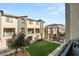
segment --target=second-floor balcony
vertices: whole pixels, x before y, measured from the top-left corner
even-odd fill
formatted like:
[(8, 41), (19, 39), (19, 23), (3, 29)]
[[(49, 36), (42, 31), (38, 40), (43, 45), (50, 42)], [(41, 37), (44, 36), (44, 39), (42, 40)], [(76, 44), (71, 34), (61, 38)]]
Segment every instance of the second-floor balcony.
[(67, 42), (62, 44), (50, 54), (48, 55), (51, 56), (79, 56), (79, 39), (75, 40), (71, 40)]

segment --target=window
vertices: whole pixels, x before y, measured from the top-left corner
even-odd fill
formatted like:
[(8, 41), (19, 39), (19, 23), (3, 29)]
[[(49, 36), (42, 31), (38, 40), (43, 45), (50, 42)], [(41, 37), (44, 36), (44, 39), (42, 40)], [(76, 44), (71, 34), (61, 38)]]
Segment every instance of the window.
[(33, 24), (33, 21), (29, 21), (29, 24)]
[(39, 22), (36, 22), (36, 25), (39, 25)]
[(4, 28), (3, 31), (3, 36), (12, 36), (15, 31), (15, 29), (13, 28)]
[(6, 18), (6, 22), (11, 22), (12, 23), (13, 22), (13, 18), (7, 17)]
[(34, 33), (34, 29), (33, 28), (29, 28), (28, 31), (29, 34), (33, 34)]
[(23, 24), (25, 24), (25, 19), (21, 19)]
[(9, 17), (7, 17), (6, 20), (6, 22), (9, 22)]
[(25, 32), (25, 28), (21, 28), (21, 32)]
[(38, 28), (36, 29), (35, 30), (36, 33), (40, 33), (40, 29)]

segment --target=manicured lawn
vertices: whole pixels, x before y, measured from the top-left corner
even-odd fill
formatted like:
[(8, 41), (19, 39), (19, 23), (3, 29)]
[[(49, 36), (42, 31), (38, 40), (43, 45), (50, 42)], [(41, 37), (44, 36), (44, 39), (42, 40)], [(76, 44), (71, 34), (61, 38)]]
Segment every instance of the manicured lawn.
[(37, 41), (32, 44), (29, 48), (26, 48), (27, 51), (33, 56), (47, 56), (49, 54), (55, 49), (59, 46), (59, 44), (46, 41), (42, 40), (43, 41)]

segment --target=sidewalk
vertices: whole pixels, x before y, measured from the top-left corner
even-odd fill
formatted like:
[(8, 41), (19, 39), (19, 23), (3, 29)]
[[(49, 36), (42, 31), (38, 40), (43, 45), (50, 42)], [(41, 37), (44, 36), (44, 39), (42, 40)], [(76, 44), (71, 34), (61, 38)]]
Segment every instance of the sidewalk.
[(7, 49), (0, 51), (0, 56), (5, 56), (10, 54), (14, 52), (14, 50), (10, 50)]
[(14, 52), (14, 50), (10, 50), (12, 51), (8, 51), (4, 53), (1, 53), (0, 56), (6, 56)]
[(47, 40), (47, 41), (56, 43), (60, 44), (64, 44), (56, 41)]

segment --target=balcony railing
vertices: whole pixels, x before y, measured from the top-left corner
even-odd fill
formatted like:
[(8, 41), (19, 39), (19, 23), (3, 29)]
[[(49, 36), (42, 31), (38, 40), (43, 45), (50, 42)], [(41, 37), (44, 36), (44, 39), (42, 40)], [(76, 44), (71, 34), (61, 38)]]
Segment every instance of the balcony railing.
[(62, 50), (61, 54), (59, 55), (62, 56), (67, 56), (67, 55), (70, 50), (72, 45), (72, 41), (67, 44), (65, 46)]
[(70, 40), (69, 42), (61, 44), (61, 46), (60, 46), (56, 49), (50, 54), (48, 55), (51, 56), (79, 56), (79, 38), (78, 40), (74, 39), (76, 40)]
[(62, 44), (51, 53), (50, 52), (49, 56), (66, 56), (68, 53), (71, 47), (72, 43), (72, 41), (68, 41), (70, 42), (64, 43)]

